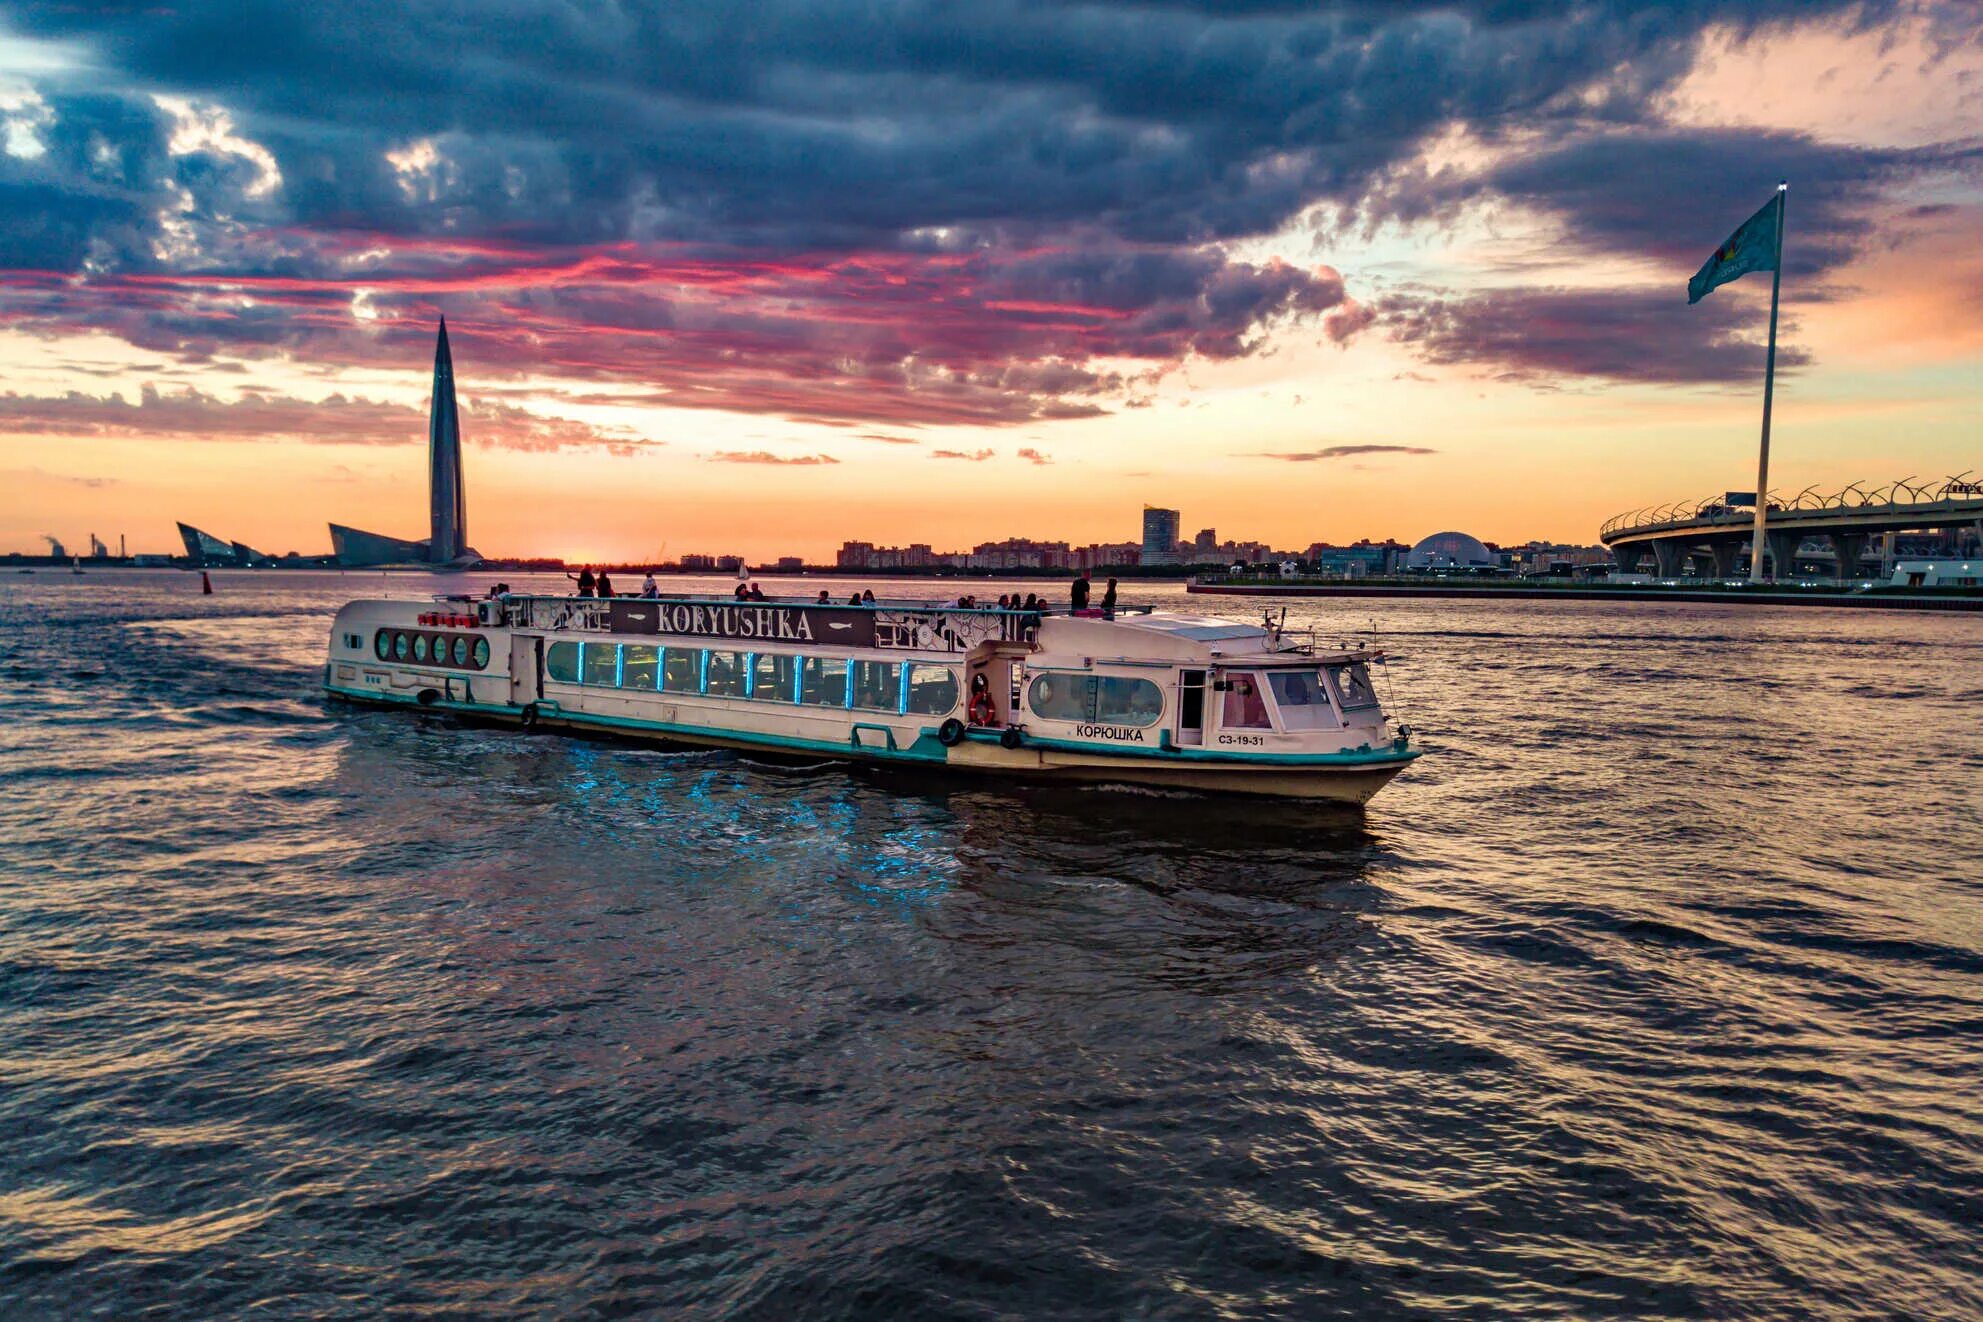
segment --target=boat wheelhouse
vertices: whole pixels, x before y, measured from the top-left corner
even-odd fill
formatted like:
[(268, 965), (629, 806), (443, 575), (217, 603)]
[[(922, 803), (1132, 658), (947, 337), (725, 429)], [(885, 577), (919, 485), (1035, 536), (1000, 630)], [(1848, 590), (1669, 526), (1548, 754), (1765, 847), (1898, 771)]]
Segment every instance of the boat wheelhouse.
[(1197, 615), (1132, 609), (1071, 615), (900, 602), (837, 605), (714, 598), (582, 598), (510, 595), (495, 599), (359, 600), (342, 607), (333, 625), (324, 683), (329, 694), (354, 701), (415, 706), (538, 728), (605, 731), (684, 745), (762, 750), (1033, 777), (1364, 802), (1419, 754), (1380, 706), (1369, 669), (1383, 654), (1365, 647), (1326, 649), (1276, 627)]

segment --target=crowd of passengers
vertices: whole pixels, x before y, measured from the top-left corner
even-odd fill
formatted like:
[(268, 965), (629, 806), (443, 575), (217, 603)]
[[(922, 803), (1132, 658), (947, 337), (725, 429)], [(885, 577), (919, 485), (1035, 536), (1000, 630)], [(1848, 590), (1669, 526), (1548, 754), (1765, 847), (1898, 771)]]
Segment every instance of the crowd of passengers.
[[(1099, 606), (1091, 606), (1092, 584), (1084, 574), (1070, 584), (1069, 615), (1113, 618), (1117, 608), (1118, 581), (1109, 577)], [(1052, 612), (1052, 605), (1037, 593), (1015, 594), (1000, 594), (994, 603), (980, 603), (974, 594), (959, 595), (954, 604), (959, 609), (991, 609), (1047, 614)], [(576, 581), (576, 595), (581, 598), (609, 598), (617, 596), (606, 569), (596, 574), (587, 566), (574, 575), (567, 570), (566, 577)], [(766, 595), (757, 583), (739, 583), (734, 594), (737, 601), (774, 602), (782, 599)], [(627, 594), (643, 599), (657, 599), (662, 595), (653, 573), (646, 573), (639, 593)], [(845, 603), (851, 606), (875, 606), (877, 601), (871, 589), (852, 592)], [(508, 596), (512, 590), (507, 583), (497, 583), (487, 594), (492, 599)], [(812, 604), (834, 605), (830, 591), (822, 588)]]

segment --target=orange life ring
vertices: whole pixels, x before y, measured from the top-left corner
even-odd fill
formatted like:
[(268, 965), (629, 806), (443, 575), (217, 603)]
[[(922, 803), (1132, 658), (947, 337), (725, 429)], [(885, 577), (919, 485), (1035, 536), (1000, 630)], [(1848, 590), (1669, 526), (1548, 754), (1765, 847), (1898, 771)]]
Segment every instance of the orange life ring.
[(981, 691), (973, 695), (968, 711), (970, 720), (973, 725), (984, 726), (992, 724), (995, 719), (995, 707), (988, 691)]

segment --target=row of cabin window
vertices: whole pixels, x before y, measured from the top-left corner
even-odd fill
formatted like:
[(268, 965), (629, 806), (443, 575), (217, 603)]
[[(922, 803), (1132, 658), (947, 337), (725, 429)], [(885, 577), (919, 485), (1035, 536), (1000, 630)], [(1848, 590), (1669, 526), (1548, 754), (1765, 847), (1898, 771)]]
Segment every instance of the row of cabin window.
[(1028, 707), (1042, 719), (1131, 727), (1145, 727), (1155, 724), (1163, 714), (1163, 694), (1154, 682), (1142, 678), (1045, 671), (1032, 680), (1027, 690)]
[(551, 644), (545, 654), (545, 674), (551, 681), (642, 691), (747, 698), (823, 707), (940, 716), (955, 710), (961, 693), (955, 671), (943, 665), (856, 660), (847, 658), (610, 643), (558, 641)]
[[(489, 643), (485, 637), (380, 629), (375, 633), (374, 650), (379, 660), (395, 660), (414, 664), (479, 670), (487, 667), (490, 655)], [(347, 635), (348, 645), (354, 637)]]

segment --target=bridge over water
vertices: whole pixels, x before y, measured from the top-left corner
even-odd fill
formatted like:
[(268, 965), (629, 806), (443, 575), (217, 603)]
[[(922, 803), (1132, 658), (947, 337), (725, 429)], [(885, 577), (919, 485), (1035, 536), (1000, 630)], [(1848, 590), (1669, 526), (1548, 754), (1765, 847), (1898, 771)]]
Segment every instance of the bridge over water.
[[(1884, 532), (1936, 530), (1974, 526), (1983, 536), (1983, 484), (1966, 473), (1935, 482), (1917, 483), (1910, 477), (1867, 492), (1859, 483), (1832, 494), (1820, 494), (1814, 486), (1787, 500), (1772, 492), (1767, 494), (1766, 555), (1775, 576), (1790, 578), (1799, 546), (1810, 537), (1828, 540), (1835, 554), (1839, 579), (1856, 578), (1869, 537)], [(1742, 552), (1752, 544), (1754, 507), (1728, 503), (1724, 496), (1650, 507), (1615, 516), (1604, 524), (1600, 536), (1622, 572), (1634, 572), (1645, 557), (1652, 556), (1659, 577), (1679, 577), (1690, 559), (1704, 576), (1734, 578)]]

